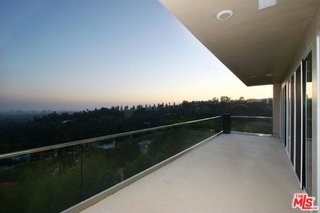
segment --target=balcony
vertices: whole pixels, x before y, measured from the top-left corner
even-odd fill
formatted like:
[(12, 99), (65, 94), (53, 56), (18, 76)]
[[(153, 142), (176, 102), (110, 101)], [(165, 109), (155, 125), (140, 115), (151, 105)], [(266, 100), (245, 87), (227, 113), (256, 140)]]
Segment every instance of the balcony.
[[(300, 191), (298, 183), (279, 139), (270, 136), (272, 129), (272, 119), (267, 117), (256, 117), (236, 116), (231, 118), (231, 126), (232, 134), (222, 134), (222, 123), (225, 131), (229, 132), (230, 117), (217, 116), (208, 118), (146, 129), (94, 138), (0, 155), (0, 212), (78, 212), (82, 210), (86, 212), (192, 212), (219, 212), (223, 211), (246, 212), (269, 212), (273, 211), (292, 212), (291, 203), (293, 194)], [(264, 133), (259, 136), (240, 132)]]
[(298, 183), (295, 177), (280, 140), (273, 137), (265, 137), (239, 134), (224, 134), (212, 139), (170, 163), (83, 211), (84, 213), (115, 212), (211, 212), (298, 212), (291, 207), (293, 194), (300, 191)]

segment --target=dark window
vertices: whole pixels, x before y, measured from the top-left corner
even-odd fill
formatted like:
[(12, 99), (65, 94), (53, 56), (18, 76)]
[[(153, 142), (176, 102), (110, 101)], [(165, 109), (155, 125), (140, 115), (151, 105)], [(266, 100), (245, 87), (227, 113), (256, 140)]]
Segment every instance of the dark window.
[(294, 76), (291, 77), (290, 90), (290, 104), (291, 108), (290, 113), (291, 114), (290, 119), (291, 124), (290, 139), (290, 159), (293, 166), (294, 158), (294, 134), (295, 130), (294, 121)]
[(296, 71), (296, 95), (295, 99), (296, 107), (296, 112), (295, 116), (296, 122), (296, 129), (295, 127), (296, 138), (295, 143), (296, 141), (295, 148), (295, 171), (300, 181), (301, 169), (301, 102), (302, 104), (301, 95), (301, 68), (299, 65), (299, 67)]

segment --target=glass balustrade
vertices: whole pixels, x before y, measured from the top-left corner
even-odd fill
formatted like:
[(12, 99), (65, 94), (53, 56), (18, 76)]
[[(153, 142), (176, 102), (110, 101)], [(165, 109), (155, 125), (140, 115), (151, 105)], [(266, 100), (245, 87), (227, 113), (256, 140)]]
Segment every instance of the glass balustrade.
[(216, 117), (158, 127), (142, 130), (135, 131), (94, 139), (89, 139), (89, 142), (83, 141), (62, 144), (57, 148), (46, 148), (49, 150), (29, 150), (18, 153), (12, 153), (8, 155), (0, 155), (0, 212), (4, 212), (8, 213), (13, 212), (60, 212), (117, 184), (135, 175), (216, 134), (221, 131), (221, 116)]

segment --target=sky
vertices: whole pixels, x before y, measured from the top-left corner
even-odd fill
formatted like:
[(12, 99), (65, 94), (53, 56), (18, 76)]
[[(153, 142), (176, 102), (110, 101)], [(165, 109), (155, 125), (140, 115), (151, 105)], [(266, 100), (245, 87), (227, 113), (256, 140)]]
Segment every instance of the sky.
[(233, 99), (237, 99), (242, 96), (246, 98), (263, 98), (272, 97), (272, 86), (247, 87), (210, 52), (168, 11), (156, 0), (31, 0), (0, 0), (0, 111), (29, 110), (78, 110), (89, 109), (119, 105), (129, 105), (161, 103), (179, 103), (183, 101), (206, 100), (226, 95)]

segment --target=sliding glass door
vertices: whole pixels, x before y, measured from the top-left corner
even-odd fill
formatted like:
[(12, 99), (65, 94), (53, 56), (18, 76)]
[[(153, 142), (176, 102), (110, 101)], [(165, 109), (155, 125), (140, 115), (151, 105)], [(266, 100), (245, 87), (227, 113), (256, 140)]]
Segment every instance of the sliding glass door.
[(301, 144), (302, 130), (302, 123), (301, 125), (302, 119), (302, 100), (301, 96), (302, 94), (301, 71), (301, 67), (300, 65), (296, 71), (295, 86), (295, 119), (296, 123), (295, 134), (295, 171), (299, 180), (301, 180), (301, 161), (302, 155), (301, 150), (302, 142)]
[(295, 132), (295, 102), (294, 104), (295, 96), (295, 79), (293, 74), (290, 81), (290, 159), (293, 166), (294, 164), (294, 156)]
[(310, 52), (306, 58), (301, 61), (300, 65), (287, 81), (282, 85), (282, 103), (281, 108), (282, 114), (281, 119), (282, 139), (295, 172), (300, 182), (302, 188), (304, 188), (309, 195), (313, 195), (311, 190), (312, 186), (312, 53)]
[(303, 121), (304, 119), (303, 128), (303, 164), (302, 171), (303, 179), (302, 184), (308, 194), (311, 195), (312, 191), (311, 192), (312, 186), (312, 130), (312, 53), (310, 52), (307, 57), (303, 62), (303, 94), (304, 104)]
[(287, 124), (286, 120), (287, 110), (286, 102), (287, 96), (287, 88), (285, 84), (282, 88), (282, 93), (281, 91), (282, 96), (281, 107), (282, 114), (281, 115), (281, 119), (282, 137), (282, 141), (285, 148), (287, 145)]

